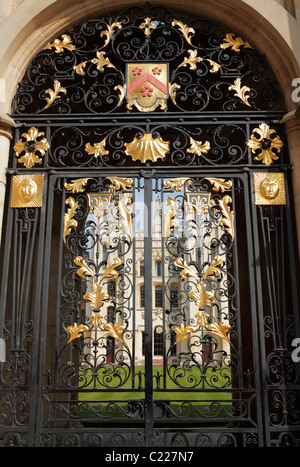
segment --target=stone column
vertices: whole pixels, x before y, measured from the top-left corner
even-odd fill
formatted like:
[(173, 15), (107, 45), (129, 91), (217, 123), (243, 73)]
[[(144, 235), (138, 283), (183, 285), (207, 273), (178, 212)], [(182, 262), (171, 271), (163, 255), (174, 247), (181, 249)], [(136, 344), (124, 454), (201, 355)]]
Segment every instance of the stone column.
[(282, 119), (281, 123), (285, 125), (286, 135), (288, 142), (290, 163), (291, 163), (293, 169), (292, 174), (292, 179), (294, 200), (297, 232), (299, 254), (300, 256), (300, 106), (295, 110), (288, 113)]
[(16, 126), (15, 121), (5, 114), (0, 114), (0, 241), (1, 243), (2, 232), (2, 228), (4, 205), (5, 201), (6, 185), (6, 169), (8, 166), (10, 143), (12, 139), (12, 128)]

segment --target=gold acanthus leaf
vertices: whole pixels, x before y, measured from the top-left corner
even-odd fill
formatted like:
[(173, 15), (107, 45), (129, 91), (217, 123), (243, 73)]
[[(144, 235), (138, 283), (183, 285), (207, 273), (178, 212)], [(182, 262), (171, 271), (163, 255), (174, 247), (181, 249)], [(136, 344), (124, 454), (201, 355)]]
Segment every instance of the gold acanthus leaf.
[(193, 28), (189, 27), (182, 22), (177, 20), (173, 20), (172, 25), (173, 27), (178, 26), (180, 31), (181, 32), (188, 43), (191, 44), (191, 37), (194, 33), (195, 35), (195, 30)]
[(184, 59), (184, 61), (178, 66), (180, 67), (189, 65), (190, 69), (191, 70), (195, 70), (197, 66), (196, 64), (203, 61), (203, 58), (197, 56), (197, 50), (190, 50), (192, 49), (188, 50), (189, 55), (188, 59), (186, 56)]
[(225, 231), (232, 237), (232, 242), (234, 239), (234, 212), (229, 209), (231, 208), (227, 205), (232, 202), (232, 200), (230, 196), (227, 195), (223, 197), (223, 199), (218, 201), (223, 217), (220, 222), (220, 226), (224, 226), (225, 227)]
[(182, 191), (182, 189), (184, 185), (185, 182), (191, 178), (187, 177), (179, 177), (181, 178), (176, 178), (168, 180), (164, 180), (163, 183), (164, 188), (169, 188), (171, 192), (174, 192), (175, 189), (177, 192)]
[(54, 83), (54, 89), (48, 89), (44, 92), (50, 96), (45, 98), (45, 99), (47, 102), (46, 106), (43, 108), (46, 109), (57, 99), (60, 98), (59, 94), (62, 93), (66, 94), (67, 92), (65, 88), (61, 86), (61, 83), (57, 80), (55, 80)]
[(186, 264), (182, 258), (177, 258), (174, 263), (176, 266), (182, 269), (184, 269), (180, 272), (180, 276), (182, 279), (186, 279), (188, 277), (192, 277), (198, 281), (199, 279), (198, 275), (191, 267)]
[(115, 269), (122, 264), (122, 260), (119, 258), (114, 258), (112, 264), (108, 266), (101, 277), (101, 282), (104, 278), (108, 278), (117, 279), (117, 278), (119, 274)]
[(197, 50), (190, 50), (192, 49), (188, 50), (189, 56), (189, 58), (185, 57), (184, 60), (179, 66), (180, 67), (189, 65), (190, 69), (191, 70), (195, 70), (197, 67), (197, 63), (201, 63), (203, 61), (208, 61), (211, 67), (210, 72), (211, 73), (216, 73), (220, 70), (221, 66), (216, 62), (210, 59), (203, 58), (197, 56)]
[(86, 276), (90, 276), (94, 278), (95, 278), (95, 274), (94, 273), (83, 258), (80, 256), (79, 256), (74, 259), (75, 264), (80, 267), (79, 268), (76, 272), (81, 277)]
[(122, 87), (122, 85), (118, 85), (114, 87), (114, 91), (115, 90), (119, 92), (119, 101), (117, 107), (119, 107), (122, 103), (125, 97), (126, 93), (127, 86), (125, 83)]
[(192, 138), (190, 138), (190, 148), (186, 151), (190, 153), (195, 153), (199, 156), (202, 154), (206, 154), (210, 149), (210, 143), (211, 142), (207, 141), (204, 143), (201, 142), (203, 141), (197, 141)]
[(101, 318), (102, 320), (103, 316), (101, 316), (99, 312), (96, 312), (89, 316), (89, 317), (91, 320), (91, 326), (95, 329), (96, 329), (102, 325)]
[(223, 192), (227, 189), (229, 189), (232, 187), (232, 183), (230, 180), (226, 181), (225, 179), (219, 178), (210, 177), (206, 177), (206, 180), (210, 181), (210, 182), (213, 186), (212, 190), (216, 192), (220, 190)]
[(74, 326), (68, 326), (67, 329), (69, 333), (70, 337), (68, 341), (68, 343), (77, 338), (82, 336), (82, 332), (87, 331), (88, 331), (89, 328), (85, 325), (82, 324), (78, 325), (76, 324), (78, 323), (74, 323)]
[(70, 51), (75, 50), (75, 46), (72, 43), (70, 36), (69, 36), (65, 34), (61, 36), (62, 40), (56, 39), (51, 43), (48, 43), (45, 48), (47, 51), (47, 49), (50, 50), (54, 47), (55, 49), (55, 53), (59, 53), (63, 52), (64, 49), (66, 49)]
[(189, 294), (189, 298), (194, 301), (198, 307), (203, 309), (207, 306), (211, 307), (212, 303), (211, 302), (214, 296), (214, 293), (205, 290), (205, 285), (203, 282), (199, 282), (196, 286), (197, 291)]
[(211, 317), (210, 316), (210, 315), (206, 313), (204, 309), (200, 309), (195, 315), (195, 316), (197, 319), (197, 324), (201, 327), (205, 327), (208, 323), (207, 318)]
[(218, 256), (216, 256), (210, 264), (203, 277), (203, 280), (206, 280), (211, 278), (209, 276), (215, 275), (213, 276), (219, 277), (221, 273), (221, 271), (217, 266), (221, 265), (223, 262), (223, 261), (222, 257)]
[(92, 286), (92, 292), (87, 292), (83, 297), (84, 300), (89, 301), (93, 309), (98, 309), (102, 306), (104, 301), (109, 299), (109, 295), (106, 293), (101, 291), (103, 286), (97, 282), (95, 282)]
[(66, 242), (66, 237), (69, 235), (71, 231), (71, 227), (77, 227), (77, 222), (74, 218), (75, 213), (77, 208), (78, 208), (78, 202), (73, 199), (75, 198), (70, 197), (66, 199), (65, 204), (70, 206), (70, 207), (64, 215), (63, 241)]
[(176, 83), (170, 84), (169, 82), (168, 84), (168, 88), (170, 97), (173, 103), (176, 105), (176, 90), (180, 89), (182, 87)]
[(110, 180), (111, 184), (112, 183), (114, 191), (115, 190), (119, 190), (121, 189), (125, 191), (128, 188), (132, 188), (133, 183), (133, 179), (132, 178), (120, 177), (106, 177), (106, 179)]
[(106, 30), (101, 32), (100, 37), (102, 37), (106, 36), (105, 42), (104, 43), (104, 47), (106, 47), (110, 41), (115, 29), (117, 28), (121, 29), (122, 27), (122, 23), (120, 22), (116, 22), (110, 25), (107, 25), (107, 29)]
[(233, 33), (228, 33), (225, 38), (225, 42), (220, 45), (220, 48), (225, 49), (229, 47), (233, 48), (231, 49), (237, 52), (240, 52), (240, 47), (244, 46), (246, 48), (252, 48), (250, 44), (249, 43), (242, 40), (241, 37), (234, 38), (235, 34)]
[(64, 186), (68, 191), (72, 191), (72, 193), (84, 192), (84, 187), (86, 184), (89, 179), (90, 181), (90, 178), (80, 178), (82, 179), (77, 179), (71, 180), (71, 183), (65, 183)]
[(182, 323), (180, 326), (177, 326), (173, 328), (173, 330), (176, 334), (177, 338), (175, 343), (173, 344), (175, 345), (179, 342), (183, 340), (188, 338), (189, 334), (196, 331), (192, 326), (188, 325), (184, 327)]
[(91, 155), (93, 154), (95, 158), (99, 157), (101, 155), (108, 155), (109, 153), (109, 151), (105, 149), (106, 139), (105, 137), (101, 142), (92, 144), (91, 143), (87, 143), (85, 147), (86, 152)]
[(112, 337), (120, 341), (121, 342), (123, 342), (122, 335), (123, 332), (125, 328), (125, 326), (123, 326), (115, 324), (109, 323), (107, 323), (103, 325), (103, 328), (108, 331), (108, 336)]
[(97, 58), (92, 59), (91, 61), (92, 63), (97, 65), (97, 69), (101, 72), (105, 71), (104, 70), (105, 65), (106, 66), (109, 68), (115, 68), (115, 67), (110, 61), (106, 56), (105, 58), (106, 53), (102, 51), (102, 52), (97, 51), (96, 54)]
[(228, 90), (230, 91), (232, 90), (236, 91), (234, 95), (235, 96), (242, 100), (243, 103), (251, 107), (251, 105), (248, 101), (248, 100), (250, 96), (245, 95), (252, 90), (249, 87), (245, 86), (241, 87), (241, 80), (242, 79), (238, 78), (234, 81), (234, 85), (229, 86)]
[(87, 62), (88, 61), (83, 61), (85, 62), (82, 62), (77, 65), (73, 66), (73, 68), (77, 74), (81, 75), (85, 75), (85, 71), (84, 70), (86, 66)]
[(212, 323), (207, 326), (207, 328), (212, 334), (217, 336), (226, 341), (229, 343), (231, 343), (230, 342), (226, 335), (231, 327), (230, 325), (226, 324), (221, 321), (218, 326), (216, 323)]

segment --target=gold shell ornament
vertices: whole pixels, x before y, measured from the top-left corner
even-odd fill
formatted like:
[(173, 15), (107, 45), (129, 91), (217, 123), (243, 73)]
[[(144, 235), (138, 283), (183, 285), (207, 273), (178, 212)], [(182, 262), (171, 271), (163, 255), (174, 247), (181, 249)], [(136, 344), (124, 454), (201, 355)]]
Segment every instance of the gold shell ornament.
[(131, 143), (125, 143), (126, 148), (125, 153), (130, 156), (131, 156), (133, 161), (139, 160), (144, 164), (147, 160), (151, 160), (152, 162), (156, 162), (158, 158), (165, 158), (166, 154), (169, 150), (169, 142), (165, 142), (161, 137), (153, 138), (151, 134), (146, 134), (141, 138), (135, 137)]

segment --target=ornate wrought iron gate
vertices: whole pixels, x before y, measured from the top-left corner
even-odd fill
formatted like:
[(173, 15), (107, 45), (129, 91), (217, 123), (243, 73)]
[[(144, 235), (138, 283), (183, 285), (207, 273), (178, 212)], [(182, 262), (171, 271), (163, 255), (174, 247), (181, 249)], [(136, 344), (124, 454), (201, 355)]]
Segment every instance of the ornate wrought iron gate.
[(117, 17), (86, 21), (46, 46), (32, 61), (15, 97), (13, 116), (18, 123), (8, 173), (8, 199), (4, 241), (0, 328), (7, 347), (7, 361), (1, 364), (0, 399), (0, 445), (49, 446), (261, 446), (299, 445), (299, 368), (292, 357), (292, 340), (299, 335), (296, 262), (290, 201), (290, 168), (285, 140), (279, 123), (283, 112), (280, 93), (263, 57), (242, 39), (207, 20), (184, 18), (161, 7), (128, 8)]

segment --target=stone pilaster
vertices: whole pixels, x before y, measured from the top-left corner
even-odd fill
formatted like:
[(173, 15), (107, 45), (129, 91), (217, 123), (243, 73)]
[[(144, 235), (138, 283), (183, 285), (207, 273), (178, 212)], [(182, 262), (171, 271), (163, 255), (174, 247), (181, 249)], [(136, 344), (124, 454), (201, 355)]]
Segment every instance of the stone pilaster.
[(282, 120), (281, 123), (285, 125), (287, 140), (288, 140), (289, 154), (290, 162), (293, 168), (292, 175), (293, 193), (294, 197), (295, 211), (297, 231), (299, 254), (300, 254), (300, 105), (297, 109), (285, 115)]
[(1, 243), (2, 231), (3, 213), (4, 209), (6, 186), (6, 169), (8, 164), (10, 145), (12, 138), (12, 128), (16, 126), (15, 121), (8, 116), (4, 114), (0, 114), (0, 241)]

